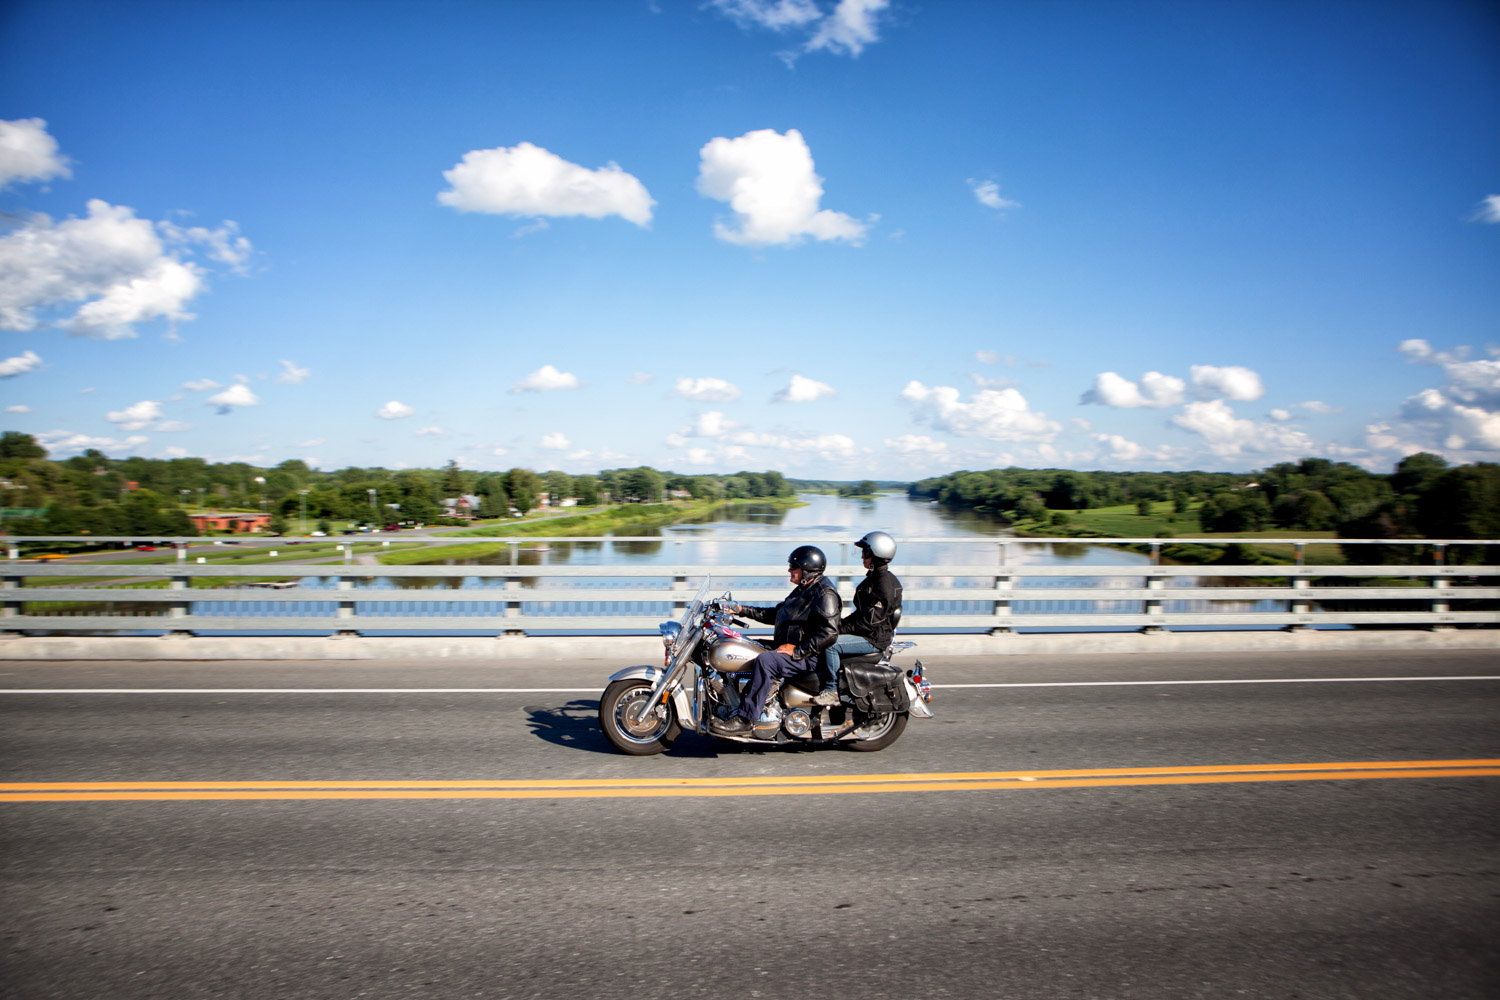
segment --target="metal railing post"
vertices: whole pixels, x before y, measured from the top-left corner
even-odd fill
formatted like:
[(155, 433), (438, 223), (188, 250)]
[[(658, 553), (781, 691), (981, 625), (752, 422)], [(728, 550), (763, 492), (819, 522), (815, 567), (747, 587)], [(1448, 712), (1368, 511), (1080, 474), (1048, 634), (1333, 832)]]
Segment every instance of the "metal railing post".
[[(0, 620), (20, 615), (23, 609), (23, 602), (7, 600), (0, 603)], [(17, 576), (8, 576), (0, 580), (0, 591), (9, 591), (23, 587), (24, 578)], [(21, 635), (20, 631), (0, 629), (0, 636), (15, 638)]]
[[(1310, 615), (1310, 604), (1307, 599), (1299, 595), (1293, 597), (1290, 603), (1290, 610), (1293, 614), (1302, 615)], [(1298, 577), (1292, 579), (1291, 586), (1295, 591), (1305, 591), (1311, 589), (1311, 581), (1303, 577)], [(1285, 627), (1285, 631), (1292, 632), (1303, 632), (1312, 630), (1310, 625), (1302, 623), (1295, 623)], [(1302, 553), (1299, 545), (1297, 554), (1298, 566), (1302, 566)]]
[[(354, 623), (348, 620), (356, 618), (356, 602), (352, 600), (341, 600), (338, 607), (337, 616), (341, 625), (351, 625)], [(336, 588), (341, 591), (351, 591), (355, 588), (353, 579), (345, 576), (340, 576)], [(343, 627), (336, 632), (336, 637), (345, 638), (359, 637), (359, 633), (355, 628)]]
[[(1448, 615), (1450, 611), (1450, 605), (1446, 596), (1432, 600), (1430, 611), (1437, 615)], [(1451, 590), (1451, 581), (1443, 577), (1436, 577), (1431, 580), (1433, 589), (1443, 591)], [(1430, 627), (1430, 631), (1454, 631), (1454, 625), (1435, 622)]]
[[(504, 618), (518, 618), (522, 616), (522, 606), (520, 600), (509, 600), (505, 601)], [(507, 577), (504, 581), (504, 589), (509, 596), (510, 592), (523, 590), (522, 582), (519, 577)], [(524, 635), (524, 630), (508, 628), (503, 630), (500, 637), (520, 637)], [(513, 542), (510, 550), (513, 564), (516, 550)]]
[[(191, 602), (184, 601), (180, 602), (175, 601), (169, 606), (167, 618), (181, 618), (189, 616), (191, 612)], [(191, 577), (185, 575), (172, 577), (169, 583), (169, 589), (175, 591), (191, 589)], [(165, 634), (170, 637), (191, 637), (194, 633), (189, 629), (173, 629)]]
[[(994, 602), (993, 612), (996, 622), (989, 634), (993, 636), (1012, 636), (1017, 635), (1010, 623), (1012, 612), (1012, 603), (1008, 596), (1003, 599), (997, 598)], [(997, 546), (999, 563), (1001, 570), (993, 579), (995, 589), (1010, 592), (1013, 588), (1013, 577), (1009, 574), (1008, 561), (1008, 545), (1001, 541)]]

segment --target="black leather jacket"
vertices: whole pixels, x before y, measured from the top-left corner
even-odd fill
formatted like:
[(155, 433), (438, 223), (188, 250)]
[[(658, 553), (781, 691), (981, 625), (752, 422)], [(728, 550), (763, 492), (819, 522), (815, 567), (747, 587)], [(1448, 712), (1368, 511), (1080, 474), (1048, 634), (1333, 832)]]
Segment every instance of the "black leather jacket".
[(837, 640), (842, 604), (837, 591), (822, 575), (816, 579), (799, 585), (780, 603), (773, 607), (740, 606), (740, 616), (765, 624), (775, 624), (773, 647), (789, 643), (795, 646), (792, 657), (799, 660), (815, 658)]
[(864, 580), (858, 585), (853, 599), (855, 612), (840, 622), (840, 633), (864, 637), (878, 650), (885, 650), (893, 642), (895, 631), (895, 619), (899, 618), (902, 596), (902, 585), (886, 566), (877, 566), (868, 571)]

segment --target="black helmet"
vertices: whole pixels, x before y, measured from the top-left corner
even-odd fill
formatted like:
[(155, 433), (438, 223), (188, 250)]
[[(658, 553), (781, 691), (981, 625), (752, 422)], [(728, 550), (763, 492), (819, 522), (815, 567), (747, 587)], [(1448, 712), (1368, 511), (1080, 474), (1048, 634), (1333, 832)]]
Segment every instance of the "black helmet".
[(856, 542), (856, 546), (875, 559), (885, 562), (892, 560), (896, 553), (896, 542), (889, 534), (879, 531), (873, 531), (868, 533)]
[(806, 576), (814, 576), (821, 575), (827, 567), (826, 555), (819, 548), (809, 545), (804, 545), (796, 548), (788, 555), (788, 568), (800, 568)]

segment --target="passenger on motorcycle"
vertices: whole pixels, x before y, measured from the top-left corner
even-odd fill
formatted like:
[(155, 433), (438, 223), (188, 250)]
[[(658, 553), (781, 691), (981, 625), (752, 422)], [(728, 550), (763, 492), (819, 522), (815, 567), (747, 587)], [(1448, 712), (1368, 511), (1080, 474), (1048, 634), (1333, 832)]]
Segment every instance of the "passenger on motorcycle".
[(854, 597), (854, 612), (839, 623), (840, 636), (824, 653), (826, 669), (823, 688), (814, 699), (817, 704), (838, 705), (837, 680), (842, 656), (884, 652), (892, 643), (901, 608), (902, 588), (899, 579), (887, 569), (896, 552), (896, 542), (885, 532), (875, 531), (868, 533), (854, 544), (861, 549), (866, 576), (857, 588)]
[(816, 669), (821, 655), (838, 637), (842, 605), (836, 590), (824, 577), (827, 562), (824, 553), (814, 546), (806, 545), (793, 549), (788, 558), (789, 577), (795, 589), (775, 607), (726, 606), (732, 613), (766, 624), (774, 624), (774, 648), (757, 656), (751, 663), (751, 681), (737, 714), (713, 724), (714, 731), (727, 735), (747, 735), (765, 706), (773, 681)]

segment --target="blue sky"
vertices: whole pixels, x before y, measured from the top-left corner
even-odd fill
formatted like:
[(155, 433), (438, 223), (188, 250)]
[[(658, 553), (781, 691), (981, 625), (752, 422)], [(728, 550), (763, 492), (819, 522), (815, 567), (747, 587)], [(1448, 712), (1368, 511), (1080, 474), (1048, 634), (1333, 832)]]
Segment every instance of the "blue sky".
[(1500, 10), (1485, 2), (913, 2), (873, 0), (111, 3), (9, 0), (0, 10), (0, 394), (5, 428), (34, 434), (60, 458), (93, 446), (110, 454), (316, 464), (591, 470), (639, 463), (686, 472), (776, 468), (796, 477), (913, 479), (963, 468), (1250, 469), (1320, 455), (1383, 471), (1418, 449), (1461, 461), (1500, 461)]

